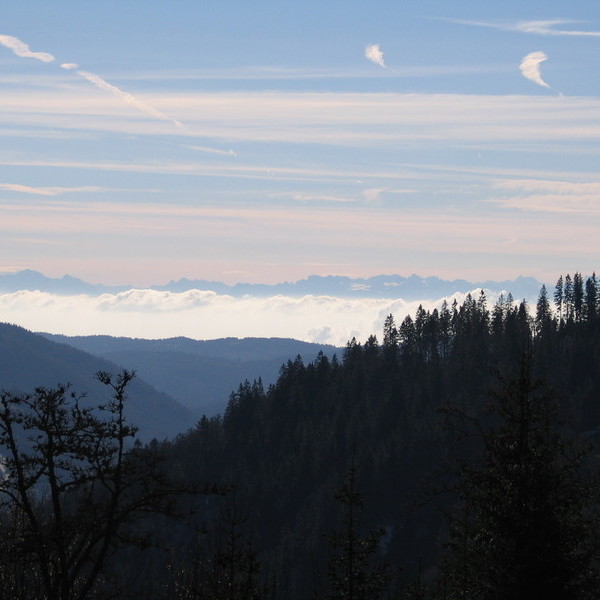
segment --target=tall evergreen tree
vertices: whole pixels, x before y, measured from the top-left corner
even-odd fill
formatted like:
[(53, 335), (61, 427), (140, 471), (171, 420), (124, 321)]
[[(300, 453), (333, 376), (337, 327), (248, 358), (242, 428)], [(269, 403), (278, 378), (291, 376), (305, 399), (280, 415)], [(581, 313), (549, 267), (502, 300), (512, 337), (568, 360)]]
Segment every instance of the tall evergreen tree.
[(564, 295), (564, 287), (563, 278), (561, 274), (555, 286), (554, 297), (554, 301), (556, 308), (559, 324), (562, 322), (563, 317)]
[(468, 598), (472, 600), (530, 600), (534, 598), (553, 598), (559, 600), (591, 599), (597, 597), (598, 567), (595, 563), (598, 550), (598, 522), (595, 512), (597, 499), (582, 474), (584, 454), (575, 449), (572, 441), (562, 433), (557, 417), (557, 405), (540, 384), (531, 381), (529, 360), (524, 359), (518, 377), (505, 383), (494, 396), (493, 412), (497, 420), (495, 427), (482, 433), (482, 459), (461, 466), (458, 490), (462, 506), (451, 526), (450, 553), (443, 572), (440, 596), (444, 598)]
[(538, 298), (536, 309), (536, 315), (535, 319), (536, 331), (537, 335), (547, 335), (548, 330), (552, 323), (552, 315), (545, 285), (542, 285)]
[(585, 289), (585, 297), (584, 301), (585, 305), (585, 319), (589, 322), (594, 322), (598, 315), (598, 284), (595, 272), (586, 280)]
[(336, 498), (341, 506), (341, 527), (326, 537), (332, 552), (328, 565), (327, 578), (330, 592), (322, 598), (326, 600), (377, 600), (383, 597), (388, 587), (390, 578), (387, 571), (387, 565), (377, 558), (380, 540), (386, 531), (380, 529), (364, 535), (360, 532), (361, 516), (363, 505), (362, 496), (357, 487), (357, 467), (352, 463), (344, 482), (336, 494)]
[(563, 299), (563, 309), (564, 317), (565, 321), (571, 321), (574, 317), (574, 301), (573, 282), (569, 273), (564, 278)]
[(576, 322), (581, 321), (583, 316), (583, 309), (584, 291), (583, 278), (580, 272), (575, 272), (573, 279), (573, 308), (574, 318)]

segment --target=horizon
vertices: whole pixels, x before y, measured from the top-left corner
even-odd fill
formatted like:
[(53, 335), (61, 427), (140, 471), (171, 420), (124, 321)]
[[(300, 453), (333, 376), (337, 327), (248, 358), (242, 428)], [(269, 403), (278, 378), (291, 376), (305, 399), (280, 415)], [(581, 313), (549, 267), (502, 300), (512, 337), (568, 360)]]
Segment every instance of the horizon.
[[(420, 305), (429, 311), (440, 308), (443, 300), (463, 302), (468, 293), (479, 295), (478, 282), (423, 279), (415, 275), (402, 279), (402, 287), (395, 281), (385, 281), (386, 275), (369, 285), (354, 285), (351, 278), (345, 288), (318, 276), (289, 285), (305, 284), (295, 289), (282, 284), (269, 285), (259, 284), (260, 291), (253, 294), (250, 283), (236, 294), (232, 288), (182, 286), (159, 286), (155, 289), (119, 288), (102, 287), (91, 291), (84, 280), (75, 284), (69, 279), (48, 279), (34, 271), (34, 280), (46, 285), (28, 285), (18, 279), (7, 289), (2, 287), (4, 277), (0, 277), (0, 320), (20, 325), (33, 331), (70, 335), (105, 335), (152, 339), (183, 336), (203, 340), (231, 337), (278, 337), (343, 346), (352, 338), (364, 341), (371, 335), (381, 336), (385, 318), (392, 313), (398, 325), (408, 315), (413, 316)], [(502, 293), (511, 292), (518, 303), (522, 298), (531, 303), (535, 301), (543, 283), (533, 278), (520, 278), (511, 282), (482, 282), (490, 285), (485, 290), (490, 308)]]

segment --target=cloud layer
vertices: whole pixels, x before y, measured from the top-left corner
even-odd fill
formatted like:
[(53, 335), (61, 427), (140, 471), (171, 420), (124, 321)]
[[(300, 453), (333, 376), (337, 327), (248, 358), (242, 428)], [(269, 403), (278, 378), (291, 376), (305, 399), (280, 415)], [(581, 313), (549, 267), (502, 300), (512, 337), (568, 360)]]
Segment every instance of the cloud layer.
[[(325, 296), (309, 296), (294, 298), (280, 295), (267, 298), (235, 298), (208, 291), (193, 290), (181, 293), (162, 292), (147, 290), (130, 290), (119, 294), (105, 294), (97, 297), (81, 296), (58, 296), (36, 291), (24, 291), (0, 295), (0, 310), (3, 320), (20, 325), (32, 330), (71, 335), (107, 334), (117, 336), (153, 338), (184, 336), (200, 339), (211, 339), (223, 337), (291, 337), (302, 340), (343, 346), (352, 336), (363, 342), (369, 335), (376, 334), (380, 340), (385, 317), (391, 312), (398, 323), (408, 314), (414, 314), (419, 304), (431, 310), (442, 302), (406, 302), (402, 300), (377, 299), (351, 300)], [(463, 293), (455, 296), (460, 303), (465, 298)]]

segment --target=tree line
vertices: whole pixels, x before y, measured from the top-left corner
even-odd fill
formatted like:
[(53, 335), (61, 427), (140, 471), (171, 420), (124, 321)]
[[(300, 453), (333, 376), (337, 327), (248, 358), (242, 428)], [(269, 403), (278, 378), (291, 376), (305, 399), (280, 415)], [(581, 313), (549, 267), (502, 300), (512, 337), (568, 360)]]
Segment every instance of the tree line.
[[(127, 381), (102, 375), (115, 394), (112, 406), (83, 408), (86, 401), (59, 387), (53, 410), (31, 417), (56, 390), (42, 390), (26, 397), (4, 393), (2, 499), (1, 598), (100, 598), (114, 596), (159, 599), (345, 599), (474, 598), (594, 598), (599, 570), (595, 442), (600, 424), (600, 302), (595, 275), (585, 279), (579, 274), (559, 278), (552, 301), (543, 286), (534, 310), (506, 294), (490, 307), (484, 291), (429, 311), (421, 307), (397, 325), (392, 314), (385, 319), (381, 343), (374, 334), (363, 343), (351, 339), (340, 357), (321, 356), (306, 365), (299, 356), (282, 366), (277, 382), (265, 390), (260, 380), (242, 383), (231, 396), (223, 416), (201, 418), (194, 428), (169, 442), (134, 445), (133, 432), (119, 415)], [(87, 542), (86, 559), (76, 558)], [(92, 513), (100, 515), (97, 528)]]

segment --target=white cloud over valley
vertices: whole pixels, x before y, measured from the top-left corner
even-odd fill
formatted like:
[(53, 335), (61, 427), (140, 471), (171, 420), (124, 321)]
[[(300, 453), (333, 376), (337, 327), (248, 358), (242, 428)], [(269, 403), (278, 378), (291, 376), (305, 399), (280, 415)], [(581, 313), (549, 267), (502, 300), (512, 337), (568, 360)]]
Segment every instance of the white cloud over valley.
[[(376, 334), (380, 340), (385, 317), (391, 312), (398, 323), (408, 314), (414, 315), (419, 303), (430, 310), (440, 305), (441, 301), (406, 302), (402, 300), (382, 299), (350, 299), (310, 295), (298, 298), (280, 295), (265, 298), (251, 297), (236, 298), (208, 291), (192, 290), (181, 293), (134, 289), (118, 294), (104, 294), (96, 297), (80, 295), (74, 296), (60, 296), (38, 291), (24, 291), (8, 294), (0, 294), (0, 320), (21, 325), (31, 330), (70, 335), (107, 334), (117, 336), (156, 338), (183, 336), (199, 339), (211, 339), (225, 337), (291, 337), (307, 341), (332, 344), (341, 346), (354, 336), (363, 343), (370, 334)], [(456, 294), (459, 303), (464, 299), (465, 294)]]

